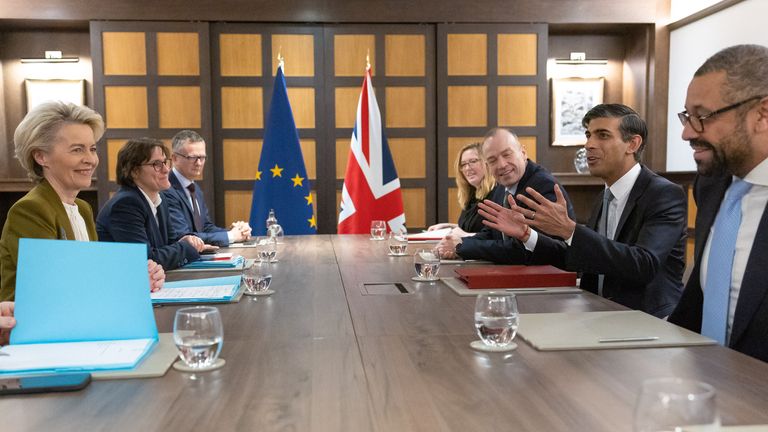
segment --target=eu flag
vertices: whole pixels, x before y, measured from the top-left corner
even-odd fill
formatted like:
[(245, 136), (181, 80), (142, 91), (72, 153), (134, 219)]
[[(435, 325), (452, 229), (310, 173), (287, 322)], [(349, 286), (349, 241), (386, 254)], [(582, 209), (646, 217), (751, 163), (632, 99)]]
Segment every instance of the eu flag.
[(266, 235), (266, 220), (271, 209), (275, 210), (275, 215), (286, 235), (315, 234), (317, 230), (316, 220), (313, 214), (313, 200), (300, 146), (299, 138), (289, 101), (282, 66), (279, 65), (275, 79), (273, 93), (268, 114), (260, 160), (254, 185), (250, 220), (250, 224), (256, 235)]

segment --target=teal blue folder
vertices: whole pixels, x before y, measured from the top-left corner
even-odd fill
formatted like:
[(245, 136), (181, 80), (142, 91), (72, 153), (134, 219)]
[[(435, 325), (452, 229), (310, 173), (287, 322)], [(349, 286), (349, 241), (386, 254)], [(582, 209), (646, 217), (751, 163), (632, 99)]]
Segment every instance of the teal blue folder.
[[(147, 263), (146, 246), (142, 244), (112, 243), (38, 239), (20, 239), (17, 271), (15, 315), (18, 323), (11, 333), (10, 345), (105, 341), (150, 340), (154, 341), (134, 364), (119, 364), (114, 367), (99, 367), (99, 369), (119, 369), (134, 367), (156, 344), (158, 336), (150, 295)], [(90, 370), (89, 363), (71, 369)], [(61, 371), (56, 366), (50, 371)]]
[(211, 260), (200, 260), (192, 262), (182, 267), (182, 269), (235, 269), (243, 266), (244, 260), (243, 256), (236, 256), (228, 260), (215, 261)]
[(153, 304), (190, 303), (224, 303), (233, 301), (239, 293), (241, 282), (241, 275), (232, 276), (178, 281), (170, 282), (165, 282), (163, 286), (163, 290), (170, 289), (176, 289), (207, 286), (222, 286), (227, 285), (231, 286), (231, 291), (226, 295), (221, 297), (189, 298), (181, 297), (170, 299), (152, 299)]

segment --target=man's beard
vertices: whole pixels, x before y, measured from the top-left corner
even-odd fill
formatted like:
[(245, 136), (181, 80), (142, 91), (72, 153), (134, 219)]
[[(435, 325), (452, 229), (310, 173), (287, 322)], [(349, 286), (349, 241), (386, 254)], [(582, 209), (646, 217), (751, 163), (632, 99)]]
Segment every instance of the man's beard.
[(700, 160), (694, 159), (697, 166), (697, 171), (699, 175), (708, 176), (717, 175), (725, 171), (725, 160), (724, 155), (721, 149), (717, 148), (707, 141), (699, 140), (691, 140), (690, 144), (692, 148), (702, 148), (710, 151), (712, 156), (710, 160)]
[(746, 132), (746, 128), (742, 119), (731, 134), (721, 139), (718, 146), (716, 146), (707, 141), (699, 140), (690, 140), (691, 147), (697, 147), (707, 149), (712, 152), (712, 157), (710, 161), (696, 161), (698, 174), (706, 176), (717, 175), (724, 173), (735, 174), (741, 176), (747, 175), (747, 172), (742, 172), (745, 164), (750, 159), (751, 153), (751, 149), (749, 143), (750, 138)]

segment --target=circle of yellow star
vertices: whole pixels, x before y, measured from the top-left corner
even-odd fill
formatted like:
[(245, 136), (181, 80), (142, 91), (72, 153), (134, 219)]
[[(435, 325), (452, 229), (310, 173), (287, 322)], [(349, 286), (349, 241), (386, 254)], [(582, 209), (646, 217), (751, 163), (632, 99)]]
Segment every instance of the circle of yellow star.
[(312, 229), (312, 227), (316, 228), (317, 227), (315, 217), (313, 214), (312, 218), (308, 219), (309, 224), (310, 222), (310, 226)]
[(256, 174), (256, 180), (261, 180), (261, 177), (262, 171), (257, 171)]
[(311, 193), (308, 194), (308, 195), (304, 197), (307, 201), (307, 205), (311, 205), (313, 202), (313, 198)]
[(295, 187), (299, 186), (303, 186), (302, 181), (303, 183), (304, 178), (299, 176), (298, 172), (291, 180), (293, 181), (293, 186)]
[(275, 177), (282, 177), (282, 175), (281, 174), (284, 169), (279, 167), (276, 163), (274, 167), (275, 168), (270, 169), (273, 175), (273, 179)]

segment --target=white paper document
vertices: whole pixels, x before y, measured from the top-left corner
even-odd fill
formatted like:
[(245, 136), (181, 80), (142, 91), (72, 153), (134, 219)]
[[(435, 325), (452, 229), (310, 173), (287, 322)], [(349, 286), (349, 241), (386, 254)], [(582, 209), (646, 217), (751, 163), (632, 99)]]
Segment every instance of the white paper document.
[(176, 288), (164, 288), (157, 292), (151, 293), (152, 300), (191, 299), (189, 300), (202, 299), (219, 299), (232, 296), (233, 292), (236, 287), (232, 284), (227, 285), (203, 286)]
[(408, 242), (438, 242), (452, 231), (451, 227), (442, 229), (431, 231), (426, 231), (421, 233), (413, 234), (407, 234)]
[(53, 343), (21, 344), (4, 346), (0, 351), (0, 374), (25, 372), (115, 369), (133, 367), (148, 351), (157, 340), (151, 339), (133, 339), (125, 340)]

